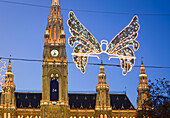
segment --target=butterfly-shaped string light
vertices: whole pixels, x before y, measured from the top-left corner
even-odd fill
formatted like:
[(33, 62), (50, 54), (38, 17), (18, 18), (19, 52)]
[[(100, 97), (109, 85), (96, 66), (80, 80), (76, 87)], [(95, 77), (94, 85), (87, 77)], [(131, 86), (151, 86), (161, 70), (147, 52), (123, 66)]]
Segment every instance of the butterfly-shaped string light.
[[(113, 38), (109, 44), (107, 40), (102, 40), (100, 45), (99, 43), (91, 33), (80, 23), (73, 12), (74, 11), (70, 11), (69, 13), (68, 26), (71, 28), (69, 29), (72, 36), (68, 39), (68, 42), (71, 47), (73, 47), (76, 42), (79, 43), (75, 47), (72, 54), (73, 56), (73, 60), (76, 65), (78, 69), (80, 69), (82, 73), (85, 73), (85, 68), (87, 64), (88, 58), (89, 57), (97, 57), (99, 60), (99, 54), (103, 53), (107, 53), (105, 54), (109, 55), (109, 60), (112, 58), (118, 58), (120, 59), (121, 67), (123, 70), (123, 75), (125, 75), (128, 73), (127, 72), (131, 71), (132, 67), (134, 66), (136, 57), (135, 58), (134, 52), (135, 51), (137, 51), (139, 47), (139, 43), (135, 40), (137, 38), (139, 29), (140, 27), (138, 23), (138, 17), (135, 15), (130, 23), (120, 32)], [(102, 45), (106, 45), (106, 49), (104, 50), (102, 49)], [(134, 50), (134, 51), (130, 48), (130, 46), (132, 46)]]

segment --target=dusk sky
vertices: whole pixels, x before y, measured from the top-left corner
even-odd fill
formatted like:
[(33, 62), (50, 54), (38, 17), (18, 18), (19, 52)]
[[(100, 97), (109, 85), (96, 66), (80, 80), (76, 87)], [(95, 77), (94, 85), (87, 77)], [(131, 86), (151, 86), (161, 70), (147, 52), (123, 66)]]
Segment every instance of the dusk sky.
[[(142, 55), (144, 58), (144, 66), (153, 66), (170, 67), (170, 48), (169, 50), (170, 42), (169, 36), (170, 34), (170, 0), (60, 0), (61, 9), (61, 13), (63, 16), (64, 27), (66, 38), (67, 62), (73, 62), (71, 53), (73, 52), (73, 48), (68, 45), (68, 39), (71, 35), (69, 32), (69, 28), (67, 24), (69, 10), (72, 9), (79, 20), (93, 35), (98, 40), (99, 44), (101, 40), (107, 40), (109, 43), (123, 28), (129, 24), (135, 14), (141, 14), (138, 15), (140, 27), (139, 34), (136, 40), (140, 43), (140, 47), (135, 53), (136, 58), (135, 65), (140, 65)], [(36, 59), (41, 60), (43, 55), (44, 33), (46, 28), (48, 15), (50, 11), (51, 0), (0, 0), (0, 57), (9, 57), (11, 54), (13, 58)], [(32, 62), (12, 60), (12, 64), (14, 76), (14, 82), (16, 86), (16, 90), (41, 90), (42, 86), (42, 62)], [(126, 92), (133, 105), (136, 106), (138, 79), (140, 72), (140, 68), (136, 67), (133, 67), (131, 72), (128, 72), (126, 76), (122, 76), (122, 69), (119, 67), (109, 66), (105, 66), (105, 72), (107, 76), (107, 83), (109, 86), (110, 92), (120, 91), (124, 91), (126, 87)], [(76, 64), (68, 64), (68, 91), (88, 91), (95, 92), (98, 82), (99, 66), (87, 65), (85, 74), (82, 74), (80, 70), (76, 68)], [(166, 78), (170, 81), (170, 69), (150, 68), (146, 68), (146, 74), (148, 75), (148, 79), (154, 80), (160, 78)], [(102, 58), (104, 64), (120, 64), (119, 59), (111, 59), (110, 62), (106, 56)], [(8, 1), (32, 4), (46, 6), (50, 8), (14, 4), (3, 2), (1, 1)], [(129, 13), (127, 14), (99, 13), (74, 11), (76, 10), (99, 11), (121, 13)], [(88, 62), (91, 63), (99, 63), (102, 61), (95, 58), (89, 57)], [(168, 14), (166, 15), (151, 15), (153, 14)], [(152, 14), (150, 15), (143, 15), (145, 14)], [(9, 60), (2, 60), (7, 62)]]

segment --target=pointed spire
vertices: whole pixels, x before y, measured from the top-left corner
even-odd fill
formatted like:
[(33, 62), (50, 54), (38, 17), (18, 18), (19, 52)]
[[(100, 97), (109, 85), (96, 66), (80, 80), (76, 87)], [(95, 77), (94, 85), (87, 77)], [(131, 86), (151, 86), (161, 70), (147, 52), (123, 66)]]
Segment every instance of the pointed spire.
[(141, 58), (141, 64), (143, 64), (143, 55)]
[(141, 58), (141, 66), (145, 66), (143, 64), (143, 55)]
[(100, 72), (100, 73), (104, 73), (104, 69), (103, 62), (101, 60)]
[(54, 4), (57, 5), (55, 4), (59, 5), (59, 0), (52, 0), (52, 4)]
[(140, 74), (145, 74), (145, 68), (143, 62), (143, 57), (141, 57), (141, 63)]
[(12, 72), (11, 59), (11, 54), (10, 56), (7, 68), (7, 72)]

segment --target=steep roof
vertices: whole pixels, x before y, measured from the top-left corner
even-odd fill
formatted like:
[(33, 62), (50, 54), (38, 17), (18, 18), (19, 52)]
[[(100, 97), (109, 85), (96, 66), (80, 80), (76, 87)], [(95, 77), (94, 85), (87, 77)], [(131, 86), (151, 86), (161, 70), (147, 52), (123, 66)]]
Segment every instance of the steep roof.
[(42, 98), (42, 94), (40, 93), (17, 93), (19, 92), (15, 93), (16, 100), (16, 104), (17, 108), (40, 108), (40, 101)]
[[(96, 101), (96, 93), (68, 93), (69, 99), (70, 108), (73, 109), (95, 109)], [(16, 104), (17, 108), (40, 108), (40, 101), (42, 98), (42, 93), (26, 92), (17, 92), (15, 93), (16, 99)], [(110, 100), (112, 108), (113, 109), (135, 109), (134, 107), (126, 95), (127, 94), (112, 94), (114, 93), (110, 94)]]

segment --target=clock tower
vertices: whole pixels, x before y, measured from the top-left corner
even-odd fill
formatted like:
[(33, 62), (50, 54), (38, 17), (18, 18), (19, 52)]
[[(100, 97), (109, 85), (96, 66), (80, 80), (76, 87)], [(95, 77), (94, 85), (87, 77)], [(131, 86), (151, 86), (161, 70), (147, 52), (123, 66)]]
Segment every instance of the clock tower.
[(65, 39), (65, 35), (63, 27), (63, 19), (60, 15), (60, 8), (59, 1), (57, 0), (53, 0), (52, 3), (50, 12), (50, 16), (48, 16), (48, 22), (47, 27), (45, 31), (44, 38), (44, 49), (43, 53), (42, 74), (42, 99), (40, 105), (41, 103), (41, 118), (69, 118), (69, 105), (68, 101), (67, 82), (67, 63), (66, 52)]

